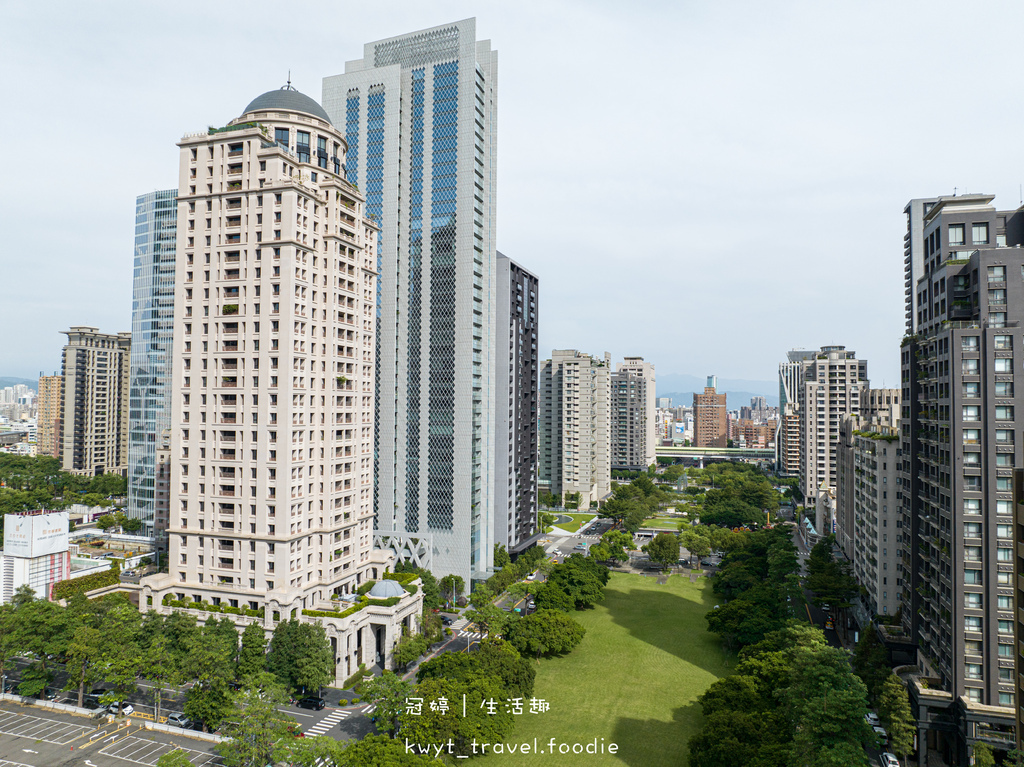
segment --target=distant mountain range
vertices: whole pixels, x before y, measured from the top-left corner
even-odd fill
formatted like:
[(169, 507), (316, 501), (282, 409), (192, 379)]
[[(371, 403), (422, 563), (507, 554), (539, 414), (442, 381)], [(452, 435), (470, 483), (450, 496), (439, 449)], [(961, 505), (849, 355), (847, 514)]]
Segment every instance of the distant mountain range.
[[(727, 408), (736, 410), (742, 406), (749, 406), (751, 398), (758, 396), (765, 396), (768, 406), (778, 406), (778, 382), (740, 379), (731, 379), (719, 377), (718, 382), (718, 391), (727, 393)], [(702, 392), (706, 384), (706, 378), (685, 374), (657, 374), (656, 379), (657, 397), (672, 397), (674, 406), (692, 406), (693, 392)]]
[(38, 379), (28, 379), (9, 377), (0, 377), (0, 389), (11, 387), (18, 385), (25, 385), (34, 390), (38, 390)]

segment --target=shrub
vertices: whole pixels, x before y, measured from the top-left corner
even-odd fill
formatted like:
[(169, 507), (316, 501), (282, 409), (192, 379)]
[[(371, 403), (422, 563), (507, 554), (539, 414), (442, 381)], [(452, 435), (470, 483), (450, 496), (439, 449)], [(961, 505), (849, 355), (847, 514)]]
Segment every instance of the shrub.
[(342, 698), (338, 701), (340, 706), (344, 706), (348, 705), (349, 701), (347, 698)]
[(52, 595), (53, 600), (64, 599), (69, 599), (76, 594), (120, 583), (119, 570), (111, 569), (79, 578), (62, 580), (53, 586)]

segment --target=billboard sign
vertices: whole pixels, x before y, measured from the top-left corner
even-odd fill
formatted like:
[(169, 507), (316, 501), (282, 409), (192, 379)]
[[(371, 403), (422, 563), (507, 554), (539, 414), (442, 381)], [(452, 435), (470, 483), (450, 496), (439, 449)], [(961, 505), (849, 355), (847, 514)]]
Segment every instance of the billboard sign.
[(30, 515), (5, 515), (4, 524), (4, 555), (32, 558), (68, 551), (69, 546), (69, 519), (67, 510)]

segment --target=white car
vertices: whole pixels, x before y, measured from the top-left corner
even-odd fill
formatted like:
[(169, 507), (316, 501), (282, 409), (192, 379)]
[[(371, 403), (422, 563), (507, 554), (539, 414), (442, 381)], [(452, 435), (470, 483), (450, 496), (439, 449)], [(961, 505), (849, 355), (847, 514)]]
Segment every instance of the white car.
[(896, 756), (888, 752), (885, 752), (880, 755), (879, 760), (881, 767), (900, 767), (900, 764)]
[(872, 729), (876, 735), (880, 738), (883, 743), (888, 743), (888, 737), (887, 733), (884, 728), (878, 725), (874, 725)]
[(880, 720), (877, 714), (869, 711), (865, 716), (865, 720), (867, 724), (873, 727), (880, 725)]
[(134, 708), (132, 704), (128, 703), (123, 703), (115, 702), (110, 704), (107, 710), (108, 713), (115, 716), (121, 715), (128, 716), (134, 712)]

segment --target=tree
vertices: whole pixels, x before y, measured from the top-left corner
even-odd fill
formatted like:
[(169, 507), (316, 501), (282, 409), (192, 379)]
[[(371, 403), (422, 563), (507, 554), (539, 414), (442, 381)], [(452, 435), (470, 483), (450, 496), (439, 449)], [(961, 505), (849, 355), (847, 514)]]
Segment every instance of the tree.
[(356, 741), (336, 741), (330, 738), (319, 738), (297, 739), (291, 742), (289, 764), (298, 767), (321, 767), (326, 764), (335, 767), (444, 767), (444, 763), (431, 756), (410, 753), (406, 750), (404, 742), (383, 736), (370, 734)]
[(592, 558), (574, 554), (560, 564), (553, 566), (548, 577), (546, 588), (550, 586), (559, 588), (567, 594), (578, 609), (583, 609), (591, 606), (604, 598), (604, 585), (608, 582), (609, 570)]
[(65, 652), (69, 637), (69, 624), (64, 609), (55, 603), (44, 600), (32, 600), (23, 604), (14, 610), (14, 630), (11, 643), (21, 652), (31, 654), (34, 658), (31, 664), (23, 673), (18, 689), (22, 695), (31, 696), (41, 695), (52, 682), (53, 677), (49, 657)]
[(438, 581), (430, 571), (423, 568), (417, 567), (409, 561), (402, 561), (395, 565), (395, 573), (415, 573), (420, 579), (422, 584), (423, 602), (424, 613), (440, 606), (440, 591)]
[(172, 751), (167, 752), (160, 756), (156, 763), (156, 767), (194, 767), (184, 750), (177, 748)]
[(66, 669), (68, 676), (66, 689), (77, 689), (79, 708), (84, 706), (85, 689), (101, 679), (102, 672), (97, 662), (100, 657), (103, 637), (100, 630), (88, 625), (79, 625), (75, 629), (66, 651), (67, 658)]
[(995, 767), (996, 763), (992, 749), (986, 744), (981, 742), (977, 742), (972, 745), (973, 767)]
[(711, 551), (711, 540), (701, 531), (710, 528), (689, 528), (681, 531), (679, 538), (682, 546), (689, 552), (692, 564), (693, 557), (701, 559), (709, 555)]
[(644, 546), (642, 550), (646, 551), (651, 560), (656, 562), (662, 565), (664, 569), (677, 562), (679, 557), (679, 542), (676, 536), (669, 533), (660, 533), (654, 537), (650, 543)]
[(883, 685), (891, 674), (888, 653), (883, 645), (879, 640), (873, 625), (869, 625), (862, 634), (856, 646), (852, 662), (853, 669), (864, 682), (869, 692), (869, 700), (878, 701)]
[(439, 582), (440, 592), (442, 597), (446, 603), (451, 603), (455, 601), (463, 591), (465, 586), (464, 580), (459, 575), (450, 574), (443, 577)]
[(633, 539), (631, 534), (618, 530), (610, 530), (603, 534), (599, 543), (591, 547), (589, 555), (599, 561), (611, 561), (624, 562), (629, 560), (628, 550), (633, 549)]
[(578, 622), (564, 613), (549, 609), (540, 609), (535, 613), (510, 623), (505, 638), (523, 655), (533, 655), (538, 659), (543, 655), (547, 656), (563, 654), (574, 648), (583, 638), (585, 630)]
[(162, 694), (165, 689), (172, 689), (186, 681), (181, 671), (181, 666), (174, 655), (168, 639), (164, 633), (160, 632), (151, 637), (149, 643), (144, 647), (140, 667), (141, 675), (153, 684), (155, 718), (160, 721), (162, 702)]
[(257, 623), (250, 623), (244, 629), (241, 638), (241, 646), (237, 666), (237, 679), (249, 679), (266, 671), (266, 639), (263, 627)]
[(484, 634), (500, 634), (508, 619), (508, 614), (488, 600), (478, 608), (472, 608), (465, 611), (464, 615), (471, 623), (475, 623)]
[(544, 583), (539, 589), (535, 598), (535, 603), (538, 609), (551, 609), (566, 612), (572, 611), (575, 607), (575, 602), (560, 586), (549, 583)]
[(117, 522), (113, 514), (105, 514), (96, 519), (96, 525), (100, 530), (105, 531), (117, 526)]
[(268, 670), (276, 676), (287, 689), (317, 690), (334, 678), (334, 657), (322, 623), (300, 623), (296, 618), (278, 623), (271, 640), (266, 666)]
[[(466, 681), (444, 678), (429, 678), (417, 685), (414, 697), (423, 699), (420, 715), (410, 712), (403, 705), (399, 719), (403, 742), (423, 744), (451, 742), (455, 756), (472, 756), (471, 741), (498, 743), (504, 741), (511, 732), (514, 725), (513, 715), (506, 707), (507, 692), (495, 677), (483, 676), (471, 681)], [(446, 712), (430, 707), (427, 701), (448, 700), (451, 710)], [(463, 696), (465, 696), (465, 717), (461, 716)], [(459, 715), (453, 715), (457, 706)]]
[(890, 748), (895, 755), (903, 759), (907, 758), (913, 751), (916, 726), (910, 707), (907, 690), (896, 674), (890, 674), (884, 681), (878, 698), (880, 718), (889, 736)]
[(396, 645), (393, 652), (393, 658), (397, 667), (404, 669), (411, 663), (424, 654), (427, 648), (426, 638), (422, 634), (410, 635), (407, 630), (403, 628), (403, 635)]
[(142, 521), (137, 518), (129, 518), (124, 521), (123, 529), (130, 533), (136, 533), (140, 531), (142, 527)]
[(398, 725), (398, 717), (405, 709), (405, 699), (410, 696), (413, 688), (412, 684), (393, 673), (385, 670), (380, 676), (377, 676), (362, 685), (363, 699), (376, 704), (375, 717), (377, 728), (393, 737)]
[(286, 696), (270, 675), (264, 674), (253, 687), (239, 695), (233, 707), (224, 730), (229, 739), (218, 744), (216, 749), (228, 767), (263, 767), (268, 764), (274, 764), (288, 756), (291, 737), (290, 730), (296, 727), (294, 720), (284, 718), (276, 709), (286, 701)]
[(494, 567), (504, 567), (511, 564), (511, 559), (504, 545), (499, 543), (494, 543)]

